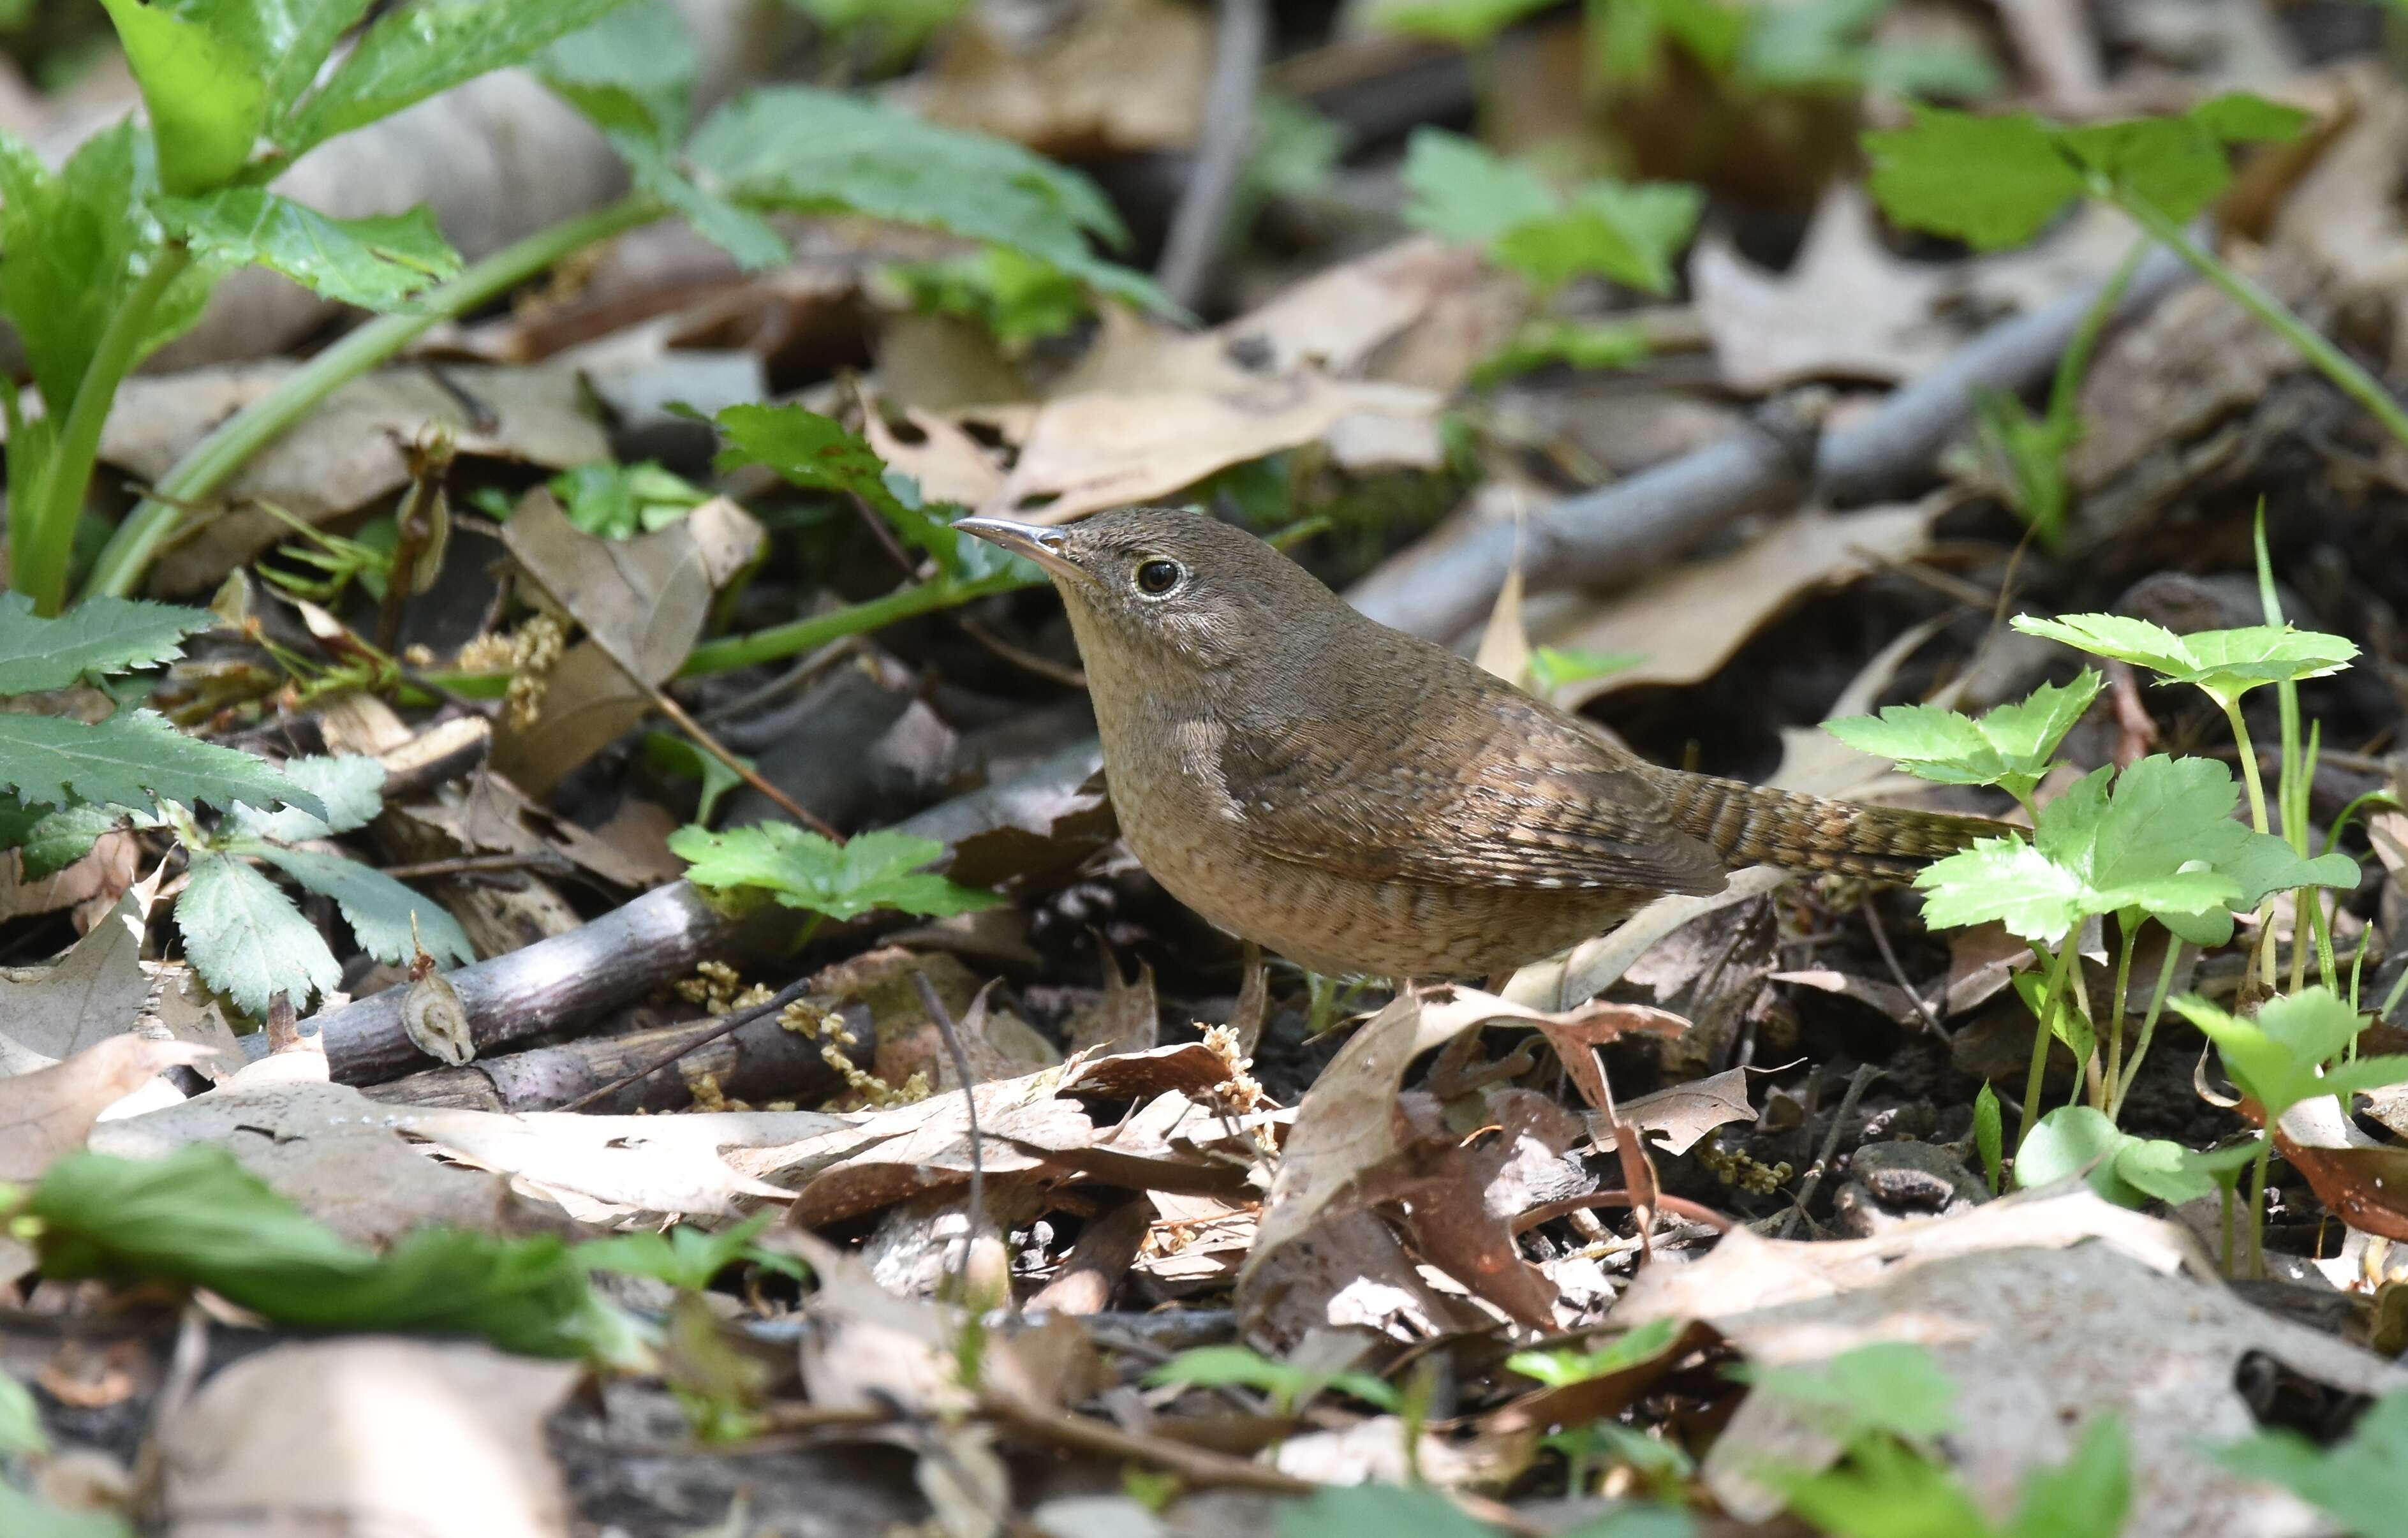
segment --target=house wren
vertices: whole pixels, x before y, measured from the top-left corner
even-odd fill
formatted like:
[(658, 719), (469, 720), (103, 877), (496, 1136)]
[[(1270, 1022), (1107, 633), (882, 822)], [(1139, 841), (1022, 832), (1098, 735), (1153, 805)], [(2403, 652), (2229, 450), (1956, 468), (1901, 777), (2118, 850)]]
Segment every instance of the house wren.
[(1752, 863), (1894, 880), (2003, 827), (1976, 818), (1852, 805), (1659, 768), (1605, 742), (1572, 717), (1446, 650), (1363, 617), (1297, 564), (1253, 536), (1197, 513), (1133, 508), (1057, 528), (973, 517), (953, 525), (1036, 561), (1062, 595), (1089, 681), (1111, 791), (1127, 844), (1164, 888), (1213, 923), (1322, 973), (1440, 978), (1500, 973), (1603, 931), (1659, 895), (1715, 893), (1729, 868)]

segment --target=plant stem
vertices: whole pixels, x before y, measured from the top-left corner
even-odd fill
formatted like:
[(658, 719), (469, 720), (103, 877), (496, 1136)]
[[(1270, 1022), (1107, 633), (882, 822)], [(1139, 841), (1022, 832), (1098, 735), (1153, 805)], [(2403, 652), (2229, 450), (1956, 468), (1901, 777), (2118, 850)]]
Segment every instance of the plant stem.
[(724, 638), (696, 646), (680, 671), (680, 676), (701, 676), (781, 659), (909, 617), (965, 603), (985, 596), (1037, 584), (1006, 570), (964, 583), (940, 580), (903, 586), (883, 597), (748, 634)]
[[(2272, 832), (2259, 769), (2253, 744), (2236, 697), (2204, 690), (2223, 710), (2233, 732), (2255, 829), (2262, 835)], [(2264, 983), (2271, 992), (2275, 985), (2275, 963), (2272, 941), (2272, 897), (2259, 903), (2257, 916), (2260, 926), (2254, 952)]]
[(2028, 1136), (2038, 1116), (2049, 1044), (2053, 1035), (2051, 1023), (2064, 988), (2072, 957), (2078, 949), (2078, 935), (2069, 933), (2053, 957), (2042, 1000), (2036, 1012), (2036, 1036), (2020, 1114), (2015, 1144), (2018, 1151)]
[(2105, 1056), (2103, 1081), (2094, 1103), (2113, 1122), (2114, 1114), (2114, 1087), (2120, 1081), (2124, 1030), (2129, 979), (2139, 921), (2118, 916), (2121, 941), (2114, 987), (2106, 1011), (2109, 1016), (2109, 1046)]
[(2124, 1066), (2108, 1112), (2111, 1121), (2117, 1119), (2147, 1053), (2180, 957), (2183, 941), (2170, 932), (2167, 937), (2167, 947), (2157, 982), (2129, 1060)]
[(2249, 1275), (2256, 1280), (2265, 1276), (2263, 1240), (2263, 1229), (2265, 1217), (2264, 1196), (2272, 1148), (2272, 1128), (2251, 1167), (2249, 1230), (2248, 1235)]
[(2408, 444), (2408, 412), (2379, 381), (2265, 289), (2194, 242), (2177, 223), (2142, 198), (2119, 196), (2103, 179), (2093, 183), (2093, 192), (2111, 201), (2200, 274), (2288, 341), (2339, 389), (2372, 413), (2396, 439)]
[[(190, 251), (179, 241), (165, 245), (106, 326), (69, 406), (31, 507), (12, 510), (12, 582), (34, 599), (38, 614), (54, 615), (64, 607), (75, 525), (82, 510), (103, 431), (119, 387), (142, 352), (158, 305), (169, 287), (191, 266)], [(45, 402), (47, 409), (56, 411), (62, 403)]]
[(438, 322), (456, 318), (504, 294), (576, 251), (661, 218), (666, 208), (647, 194), (632, 194), (583, 216), (544, 228), (469, 266), (458, 277), (425, 295), (411, 313), (381, 316), (357, 327), (286, 377), (268, 394), (233, 416), (187, 452), (120, 525), (102, 553), (85, 592), (122, 597), (133, 593), (186, 508), (215, 494), (247, 461), (348, 382), (385, 362)]

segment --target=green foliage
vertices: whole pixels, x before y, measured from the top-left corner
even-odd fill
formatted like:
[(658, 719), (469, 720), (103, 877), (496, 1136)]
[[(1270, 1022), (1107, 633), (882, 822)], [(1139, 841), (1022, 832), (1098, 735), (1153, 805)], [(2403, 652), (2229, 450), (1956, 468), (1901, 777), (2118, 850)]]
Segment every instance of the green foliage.
[(1989, 1188), (1994, 1195), (2002, 1190), (2003, 1151), (2003, 1125), (2001, 1101), (1986, 1078), (1974, 1100), (1972, 1127), (1975, 1143)]
[(2261, 684), (2314, 679), (2341, 671), (2358, 653), (2345, 638), (2272, 625), (2178, 634), (2152, 622), (2109, 614), (2076, 614), (2049, 619), (2019, 614), (2011, 622), (2016, 630), (2157, 672), (2166, 682), (2193, 683), (2225, 705)]
[(135, 1529), (122, 1518), (109, 1513), (64, 1510), (0, 1481), (0, 1531), (15, 1538), (135, 1538)]
[(15, 1375), (0, 1371), (0, 1458), (47, 1451), (49, 1445), (36, 1403), (30, 1390)]
[(266, 122), (270, 105), (257, 59), (223, 32), (206, 23), (209, 7), (188, 5), (182, 7), (134, 0), (103, 0), (122, 44), (128, 64), (142, 92), (158, 148), (160, 180), (165, 192), (179, 194), (221, 185), (241, 170)]
[(1636, 667), (1647, 660), (1646, 654), (1599, 652), (1541, 646), (1531, 648), (1529, 662), (1532, 682), (1539, 694), (1551, 695), (1562, 688)]
[(402, 215), (343, 220), (332, 218), (263, 188), (237, 187), (214, 190), (192, 198), (162, 198), (154, 207), (169, 233), (186, 243), (200, 262), (219, 268), (266, 266), (325, 297), (376, 310), (401, 309), (424, 290), (458, 275), (462, 262), (423, 207)]
[(280, 1325), (471, 1334), (507, 1350), (539, 1356), (585, 1356), (613, 1327), (566, 1243), (552, 1236), (509, 1241), (448, 1229), (419, 1229), (380, 1258), (350, 1244), (250, 1174), (220, 1146), (194, 1143), (150, 1163), (89, 1153), (71, 1154), (53, 1164), (23, 1203), (44, 1275), (63, 1279), (93, 1277), (203, 1286)]
[(2226, 1075), (2249, 1098), (2258, 1103), (2270, 1127), (2293, 1106), (2327, 1094), (2340, 1098), (2345, 1107), (2352, 1094), (2408, 1081), (2408, 1056), (2370, 1056), (2324, 1067), (2355, 1042), (2361, 1022), (2358, 1012), (2331, 989), (2320, 985), (2266, 1002), (2254, 1018), (2242, 1019), (2194, 995), (2172, 999), (2172, 1006), (2216, 1044)]
[(1377, 29), (1466, 48), (1485, 43), (1512, 23), (1551, 5), (1554, 0), (1378, 0), (1365, 19), (1368, 25)]
[(1727, 4), (1726, 0), (1592, 0), (1590, 47), (1597, 75), (1611, 82), (1649, 80), (1657, 74), (1664, 47), (1676, 47), (1743, 96), (1770, 92), (1848, 94), (1871, 87), (1901, 95), (1978, 96), (1997, 86), (1997, 73), (1980, 54), (1955, 47), (1887, 43), (1871, 36), (1874, 25), (1891, 7), (1894, 0), (1794, 0), (1790, 3)]
[(2092, 772), (2040, 811), (2031, 843), (2016, 836), (1984, 841), (1921, 871), (1915, 884), (1928, 893), (1925, 919), (1936, 928), (1997, 921), (2021, 938), (2056, 943), (2087, 915), (2135, 911), (2154, 916), (2197, 944), (2220, 943), (2230, 932), (2230, 913), (2254, 907), (2270, 891), (2308, 884), (2355, 885), (2357, 867), (2344, 855), (2305, 861), (2280, 840), (2232, 820), (2240, 794), (2226, 765), (2211, 759), (2159, 756), (2143, 758), (2117, 776), (2107, 767)]
[(670, 835), (670, 849), (691, 865), (686, 879), (711, 889), (757, 888), (773, 893), (781, 904), (844, 921), (881, 908), (938, 917), (994, 906), (1001, 899), (921, 870), (945, 854), (941, 842), (888, 830), (859, 834), (841, 845), (789, 824), (770, 823), (716, 833), (691, 825)]
[(1373, 1375), (1353, 1372), (1325, 1373), (1266, 1357), (1242, 1344), (1195, 1347), (1163, 1362), (1146, 1374), (1147, 1384), (1196, 1387), (1236, 1386), (1254, 1388), (1270, 1396), (1277, 1414), (1289, 1415), (1327, 1388), (1335, 1388), (1385, 1411), (1397, 1412), (1402, 1402), (1395, 1387)]
[(2221, 1177), (2255, 1159), (2259, 1148), (2255, 1141), (2201, 1156), (2168, 1140), (2141, 1138), (2118, 1129), (2105, 1114), (2087, 1105), (2069, 1105), (2047, 1113), (2018, 1149), (2014, 1171), (2018, 1187), (2032, 1188), (2082, 1173), (2099, 1196), (2134, 1209), (2153, 1199), (2173, 1205), (2205, 1197), (2216, 1190)]
[(1435, 1490), (1380, 1484), (1326, 1488), (1309, 1498), (1281, 1507), (1274, 1521), (1278, 1538), (1497, 1538), (1493, 1529), (1472, 1517)]
[(1514, 1353), (1506, 1359), (1506, 1368), (1551, 1388), (1609, 1376), (1655, 1358), (1670, 1349), (1682, 1332), (1676, 1322), (1665, 1318), (1641, 1326), (1592, 1351), (1578, 1352), (1566, 1348), (1552, 1350), (1526, 1350)]
[(1825, 728), (1853, 749), (1892, 759), (1901, 769), (1919, 778), (1943, 783), (2000, 786), (2027, 803), (2034, 788), (2054, 766), (2057, 746), (2091, 706), (2104, 683), (2100, 675), (2086, 668), (2069, 685), (2042, 685), (2024, 701), (1995, 707), (1977, 720), (1933, 705), (1885, 706), (1877, 717), (1854, 717), (1828, 722)]
[(1873, 1436), (1887, 1436), (1919, 1444), (1944, 1434), (1954, 1427), (1955, 1386), (1923, 1347), (1902, 1343), (1877, 1343), (1849, 1350), (1815, 1366), (1778, 1367), (1746, 1364), (1733, 1370), (1734, 1376), (1784, 1401), (1837, 1439), (1848, 1442)]
[(1037, 340), (1069, 331), (1092, 312), (1083, 286), (1059, 269), (1008, 247), (990, 247), (975, 254), (894, 266), (887, 270), (904, 286), (914, 307), (922, 311), (955, 316), (982, 324), (1005, 350), (1015, 352)]
[(721, 798), (744, 782), (735, 770), (713, 755), (705, 752), (681, 734), (653, 731), (646, 733), (641, 742), (648, 762), (663, 771), (700, 781), (700, 792), (694, 821), (708, 826)]
[(775, 1216), (766, 1213), (714, 1233), (685, 1223), (675, 1225), (665, 1233), (649, 1231), (624, 1233), (578, 1244), (571, 1255), (587, 1271), (606, 1271), (650, 1277), (687, 1291), (705, 1291), (720, 1272), (739, 1262), (748, 1262), (799, 1279), (803, 1268), (789, 1256), (764, 1249), (752, 1242)]
[(1507, 379), (1559, 363), (1585, 371), (1636, 367), (1653, 355), (1646, 329), (1635, 323), (1539, 319), (1526, 322), (1508, 343), (1473, 371), (1472, 384), (1484, 388)]
[(2401, 1512), (2408, 1512), (2408, 1391), (2394, 1391), (2367, 1409), (2346, 1438), (2328, 1450), (2287, 1430), (2269, 1430), (2214, 1451), (2215, 1460), (2243, 1476), (2283, 1487), (2336, 1519), (2357, 1538), (2387, 1538), (2399, 1531)]
[(863, 51), (880, 67), (891, 66), (907, 60), (966, 8), (971, 0), (788, 0), (789, 4), (807, 14), (832, 34)]
[(1836, 1538), (2114, 1538), (2122, 1531), (2130, 1502), (2129, 1453), (2120, 1421), (2112, 1415), (2094, 1417), (2066, 1463), (2028, 1474), (2016, 1512), (2004, 1529), (1991, 1525), (1947, 1465), (1891, 1441), (1868, 1440), (1853, 1445), (1846, 1463), (1827, 1472), (1781, 1479), (1794, 1513)]
[(1863, 136), (1871, 167), (1870, 189), (1889, 217), (1899, 223), (1959, 238), (1983, 251), (2019, 244), (2032, 237), (2072, 201), (2086, 193), (2138, 203), (2177, 222), (2187, 220), (2214, 199), (2230, 179), (2226, 148), (2233, 143), (2294, 137), (2308, 120), (2305, 115), (2244, 94), (2218, 97), (2182, 115), (2068, 128), (2024, 112), (1987, 118), (1931, 108), (1917, 108), (1910, 127)]
[(322, 937), (272, 882), (238, 856), (224, 853), (197, 854), (190, 862), (185, 889), (178, 898), (173, 913), (194, 968), (205, 983), (254, 1016), (263, 1015), (276, 998), (286, 998), (299, 1010), (313, 994), (333, 988), (340, 982), (340, 968)]
[(160, 665), (182, 656), (181, 640), (218, 623), (209, 611), (117, 598), (94, 600), (66, 617), (37, 618), (32, 601), (20, 593), (0, 594), (0, 697), (16, 696), (96, 683), (104, 676)]
[(1406, 211), (1408, 223), (1451, 241), (1485, 247), (1492, 258), (1549, 290), (1581, 274), (1598, 274), (1651, 293), (1668, 293), (1672, 281), (1671, 258), (1686, 244), (1703, 205), (1701, 192), (1686, 185), (1592, 180), (1562, 195), (1528, 166), (1503, 160), (1471, 140), (1434, 128), (1417, 129), (1409, 144), (1403, 180), (1412, 197)]
[(314, 809), (320, 804), (257, 755), (199, 740), (177, 730), (165, 718), (149, 711), (124, 710), (96, 724), (49, 716), (0, 712), (0, 788), (13, 793), (20, 807), (88, 805), (147, 807), (162, 802), (224, 807), (242, 804), (265, 808), (281, 803)]
[(749, 465), (765, 465), (792, 484), (807, 490), (857, 497), (910, 545), (937, 557), (939, 567), (950, 571), (961, 555), (961, 539), (944, 520), (925, 510), (914, 493), (908, 498), (897, 491), (884, 464), (865, 439), (835, 420), (797, 406), (738, 405), (724, 409), (712, 418), (726, 440), (714, 464), (722, 473)]
[(266, 814), (246, 808), (236, 808), (230, 820), (235, 828), (252, 838), (291, 841), (322, 840), (364, 826), (380, 812), (386, 771), (377, 759), (356, 755), (308, 756), (289, 761), (283, 769), (287, 781), (310, 794), (321, 806), (317, 812), (291, 807)]
[(651, 460), (626, 466), (611, 460), (596, 460), (559, 472), (547, 482), (569, 521), (580, 530), (599, 538), (623, 539), (670, 526), (709, 498), (709, 493)]

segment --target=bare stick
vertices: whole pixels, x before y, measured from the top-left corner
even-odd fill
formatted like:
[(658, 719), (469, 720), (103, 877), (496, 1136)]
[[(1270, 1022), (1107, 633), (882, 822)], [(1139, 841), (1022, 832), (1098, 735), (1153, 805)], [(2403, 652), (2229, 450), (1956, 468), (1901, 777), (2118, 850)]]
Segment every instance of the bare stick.
[(1859, 1066), (1852, 1075), (1832, 1120), (1814, 1167), (1801, 1185), (1796, 1202), (1782, 1221), (1779, 1237), (1786, 1238), (1804, 1215), (1807, 1203), (1813, 1199), (1836, 1156), (1836, 1148), (1848, 1117), (1852, 1115), (1866, 1087), (1883, 1072), (1877, 1066), (1868, 1064)]
[(1201, 135), (1188, 180), (1174, 213), (1155, 277), (1173, 300), (1191, 310), (1198, 306), (1209, 290), (1213, 270), (1226, 243), (1226, 228), (1252, 136), (1257, 81), (1268, 45), (1268, 7), (1265, 0), (1218, 0), (1215, 58), (1207, 93)]
[[(982, 1132), (978, 1124), (974, 1085), (954, 1023), (924, 969), (911, 973), (924, 1007), (938, 1028), (952, 1059), (960, 1083), (968, 1134), (970, 1159), (967, 1223), (958, 1286), (965, 1305), (970, 1303), (970, 1274), (974, 1247), (983, 1214), (983, 1167)], [(1006, 1302), (1010, 1297), (1007, 1278)]]
[(575, 1112), (604, 1099), (657, 1072), (702, 1047), (724, 1038), (754, 1021), (775, 1013), (804, 996), (810, 989), (810, 978), (794, 982), (764, 1003), (729, 1013), (714, 1030), (684, 1042), (638, 1068), (557, 1107), (560, 1111)]

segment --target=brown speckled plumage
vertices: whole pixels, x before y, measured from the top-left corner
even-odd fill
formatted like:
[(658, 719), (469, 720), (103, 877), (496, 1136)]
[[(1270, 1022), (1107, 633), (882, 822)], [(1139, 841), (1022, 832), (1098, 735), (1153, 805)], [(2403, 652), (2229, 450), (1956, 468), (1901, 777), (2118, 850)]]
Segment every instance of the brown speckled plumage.
[(1321, 972), (1428, 977), (1490, 974), (1543, 956), (1607, 928), (1660, 894), (1717, 892), (1728, 868), (1756, 863), (1894, 880), (2000, 827), (1978, 819), (1849, 805), (1662, 769), (1609, 745), (1570, 716), (1512, 687), (1451, 652), (1364, 618), (1294, 563), (1252, 536), (1196, 513), (1143, 509), (1107, 513), (1056, 531), (976, 519), (962, 526), (1038, 558), (1063, 595), (1088, 677), (1121, 827), (1137, 858), (1177, 898), (1217, 924)]

